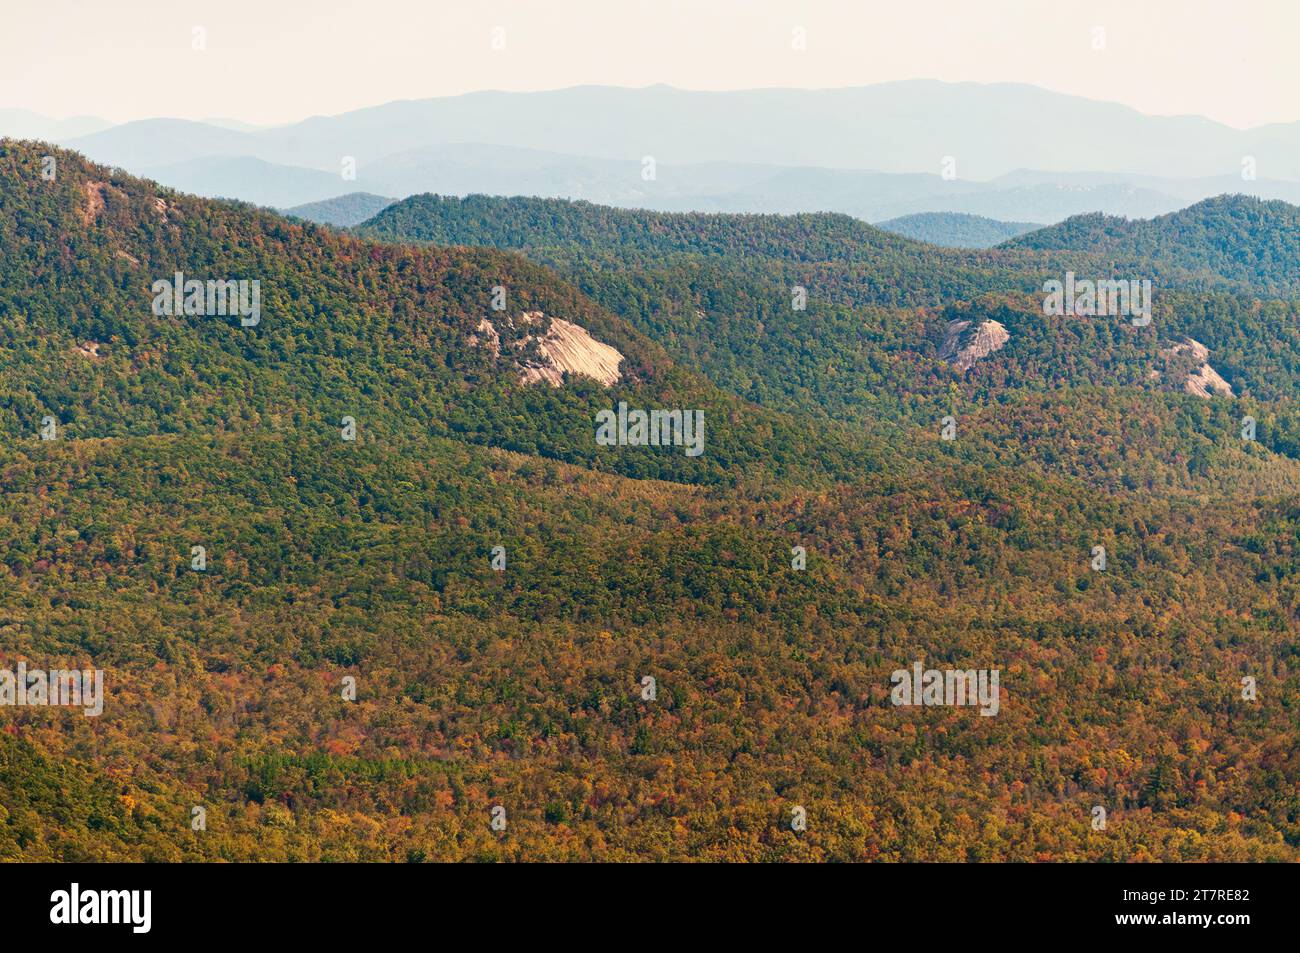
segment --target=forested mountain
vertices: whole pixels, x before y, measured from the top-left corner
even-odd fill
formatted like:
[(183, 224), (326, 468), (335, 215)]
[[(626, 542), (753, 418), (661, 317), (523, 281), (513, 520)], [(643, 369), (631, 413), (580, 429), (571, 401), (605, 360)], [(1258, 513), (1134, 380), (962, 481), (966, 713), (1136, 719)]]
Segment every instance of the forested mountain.
[[(671, 213), (614, 208), (557, 199), (415, 195), (391, 206), (358, 228), (364, 234), (387, 239), (486, 245), (503, 248), (573, 248), (584, 245), (624, 256), (699, 254), (729, 261), (757, 256), (789, 263), (821, 263), (842, 271), (869, 262), (873, 271), (858, 278), (839, 277), (858, 286), (848, 295), (856, 301), (915, 303), (949, 300), (964, 290), (1036, 289), (1045, 277), (1062, 277), (1065, 270), (1102, 277), (1147, 277), (1172, 290), (1240, 292), (1270, 297), (1300, 295), (1292, 258), (1300, 206), (1228, 195), (1152, 221), (1128, 223), (1103, 216), (1084, 216), (1012, 239), (996, 249), (958, 252), (936, 250), (846, 216), (828, 213), (791, 216)], [(1222, 271), (1206, 266), (1212, 260), (1224, 265)], [(1155, 248), (1143, 244), (1148, 232)]]
[(1043, 226), (1030, 222), (1004, 222), (980, 216), (959, 213), (919, 213), (876, 223), (878, 228), (918, 240), (946, 247), (988, 248), (1012, 238)]
[[(416, 196), (389, 207), (358, 230), (376, 237), (516, 249), (558, 270), (591, 296), (734, 393), (774, 408), (835, 417), (886, 429), (904, 421), (919, 426), (942, 415), (954, 389), (972, 399), (1005, 404), (1010, 394), (1072, 385), (1183, 391), (1189, 367), (1164, 373), (1165, 353), (1189, 337), (1209, 349), (1211, 367), (1230, 382), (1237, 397), (1275, 401), (1290, 421), (1290, 402), (1299, 395), (1295, 300), (1259, 301), (1256, 282), (1225, 281), (1178, 261), (1126, 258), (1121, 267), (1103, 253), (1011, 247), (975, 251), (945, 250), (890, 234), (844, 216), (709, 216), (637, 212), (552, 200)], [(1153, 280), (1152, 325), (1140, 329), (1122, 317), (1075, 319), (1044, 314), (1044, 281), (1064, 279), (1071, 270), (1081, 277)], [(938, 353), (949, 324), (994, 315), (1011, 330), (1006, 348), (956, 379)], [(795, 288), (807, 292), (803, 308), (795, 308)], [(1256, 281), (1273, 284), (1272, 272)]]
[[(515, 255), (479, 249), (425, 251), (374, 245), (248, 207), (195, 200), (61, 153), (55, 182), (40, 179), (43, 151), (32, 144), (6, 143), (0, 234), (8, 253), (0, 264), (0, 305), (14, 316), (7, 330), (0, 429), (14, 436), (31, 432), (42, 416), (54, 413), (70, 436), (101, 437), (268, 424), (273, 419), (334, 421), (346, 413), (385, 431), (454, 432), (485, 443), (593, 462), (598, 455), (588, 439), (592, 414), (609, 396), (581, 385), (562, 392), (513, 387), (517, 375), (535, 361), (524, 326), (499, 321), (501, 361), (471, 341), (500, 286), (514, 315), (536, 312), (574, 322), (625, 355), (626, 398), (638, 407), (667, 394), (777, 434), (791, 447), (804, 445), (803, 429), (729, 400), (700, 377), (674, 367), (659, 348), (544, 270)], [(199, 280), (260, 280), (262, 319), (251, 328), (236, 321), (186, 316), (166, 322), (152, 313), (152, 284), (179, 271)], [(691, 461), (633, 450), (607, 459), (689, 479), (719, 479), (748, 455), (769, 471), (773, 458), (756, 447), (752, 434), (735, 443), (736, 458), (722, 448), (740, 433), (732, 427), (715, 437), (720, 456)], [(800, 466), (843, 465), (834, 447), (803, 458)]]
[(583, 256), (628, 265), (626, 278), (638, 280), (639, 270), (679, 258), (704, 267), (720, 269), (743, 281), (757, 273), (790, 286), (817, 286), (821, 297), (852, 304), (911, 305), (936, 304), (995, 288), (1032, 290), (1054, 271), (1057, 257), (1033, 251), (954, 253), (883, 231), (849, 216), (828, 213), (788, 216), (649, 212), (554, 199), (418, 196), (397, 202), (357, 228), (359, 234), (388, 240), (490, 246), (556, 256)]
[[(0, 143), (0, 645), (8, 659), (103, 668), (107, 696), (102, 717), (61, 708), (0, 707), (0, 859), (373, 860), (703, 859), (742, 860), (1300, 859), (1300, 760), (1294, 744), (1299, 651), (1300, 467), (1289, 427), (1296, 305), (1187, 290), (1160, 305), (1150, 328), (1108, 319), (1054, 321), (1041, 311), (1041, 282), (1074, 257), (1036, 249), (948, 252), (841, 217), (661, 216), (528, 200), (398, 203), (353, 236), (242, 205), (195, 199), (35, 143)], [(1001, 671), (1000, 712), (891, 705), (891, 673), (914, 663)], [(596, 444), (593, 418), (618, 403), (704, 411), (704, 451)], [(188, 278), (260, 281), (259, 318), (158, 313), (153, 286), (180, 271)], [(540, 346), (563, 320), (623, 355), (614, 385), (580, 376), (524, 383), (549, 355)], [(1000, 325), (1010, 339), (963, 371), (939, 355), (951, 328)], [(1204, 343), (1235, 395), (1204, 400), (1179, 385), (1198, 354), (1182, 337)], [(1240, 439), (1242, 413), (1258, 416), (1258, 440)], [(807, 809), (807, 830), (790, 828), (794, 807)]]
[(305, 219), (316, 223), (341, 227), (350, 227), (364, 222), (392, 203), (394, 199), (363, 192), (354, 192), (346, 195), (317, 202), (308, 203), (283, 210), (286, 215)]
[(1079, 216), (1006, 242), (1009, 247), (1020, 248), (1085, 250), (1098, 252), (1110, 261), (1129, 262), (1143, 258), (1174, 263), (1185, 272), (1226, 278), (1247, 284), (1265, 294), (1294, 296), (1300, 293), (1300, 207), (1281, 201), (1266, 201), (1244, 195), (1223, 195), (1150, 220), (1131, 221), (1102, 215)]

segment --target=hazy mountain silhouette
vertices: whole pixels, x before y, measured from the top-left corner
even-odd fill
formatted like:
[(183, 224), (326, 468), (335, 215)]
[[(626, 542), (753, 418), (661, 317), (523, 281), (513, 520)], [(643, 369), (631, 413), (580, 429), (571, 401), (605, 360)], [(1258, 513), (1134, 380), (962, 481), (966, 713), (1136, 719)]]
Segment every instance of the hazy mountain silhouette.
[(953, 157), (958, 178), (988, 179), (1020, 169), (1118, 172), (1177, 177), (1239, 174), (1244, 156), (1253, 156), (1259, 177), (1300, 180), (1300, 123), (1276, 124), (1242, 132), (1201, 117), (1150, 117), (1126, 106), (1069, 96), (1022, 84), (949, 83), (915, 80), (852, 88), (820, 90), (766, 89), (724, 92), (689, 91), (661, 85), (643, 88), (585, 86), (535, 93), (487, 91), (432, 99), (395, 102), (254, 132), (218, 130), (215, 137), (179, 120), (148, 120), (97, 133), (68, 144), (93, 158), (127, 167), (170, 163), (203, 154), (250, 155), (280, 163), (333, 170), (346, 155), (363, 164), (390, 154), (446, 143), (485, 143), (612, 159), (654, 157), (659, 163), (680, 165), (715, 161), (905, 172), (939, 172), (944, 157)]
[(113, 124), (106, 120), (91, 116), (80, 116), (59, 120), (24, 109), (0, 109), (0, 137), (52, 141), (89, 135), (110, 128)]
[(873, 222), (922, 213), (957, 213), (1010, 221), (1054, 222), (1091, 212), (1150, 218), (1227, 191), (1300, 202), (1300, 137), (1300, 123), (1274, 125), (1244, 132), (1198, 117), (1147, 117), (1128, 107), (1067, 96), (1024, 85), (906, 81), (850, 89), (701, 92), (658, 86), (637, 89), (587, 86), (537, 93), (486, 92), (388, 104), (262, 130), (162, 118), (129, 123), (70, 140), (69, 145), (91, 157), (196, 193), (288, 207), (362, 191), (401, 197), (424, 192), (562, 197), (655, 210), (790, 213), (838, 211)]

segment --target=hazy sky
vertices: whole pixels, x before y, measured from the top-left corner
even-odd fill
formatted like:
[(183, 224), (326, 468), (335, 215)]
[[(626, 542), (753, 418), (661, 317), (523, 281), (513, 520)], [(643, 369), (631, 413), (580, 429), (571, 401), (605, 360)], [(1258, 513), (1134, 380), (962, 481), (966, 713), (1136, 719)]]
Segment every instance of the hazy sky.
[[(1023, 82), (1095, 99), (1118, 101), (1152, 114), (1200, 114), (1239, 127), (1300, 119), (1300, 0), (663, 0), (4, 0), (0, 38), (0, 107), (22, 107), (58, 117), (87, 113), (118, 121), (152, 116), (227, 117), (260, 123), (283, 122), (386, 102), (488, 89), (537, 90), (584, 84), (639, 86), (660, 82), (698, 90), (769, 86), (838, 87), (914, 78)], [(796, 27), (806, 31), (806, 51), (791, 49)], [(205, 30), (206, 50), (193, 50), (194, 27)], [(493, 29), (504, 29), (504, 50), (492, 49)], [(1104, 49), (1094, 49), (1097, 28), (1104, 29)]]

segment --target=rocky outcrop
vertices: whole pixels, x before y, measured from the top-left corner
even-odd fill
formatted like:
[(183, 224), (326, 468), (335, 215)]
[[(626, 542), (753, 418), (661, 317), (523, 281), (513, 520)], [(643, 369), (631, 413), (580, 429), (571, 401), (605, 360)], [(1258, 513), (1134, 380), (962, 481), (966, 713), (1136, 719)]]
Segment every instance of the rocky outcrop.
[(500, 355), (500, 337), (493, 324), (485, 318), (480, 320), (477, 329), (477, 333), (470, 335), (469, 342), (471, 346), (477, 347), (486, 342), (494, 360)]
[(619, 366), (624, 356), (617, 350), (592, 338), (585, 329), (565, 320), (552, 317), (550, 330), (538, 342), (539, 350), (546, 362), (543, 366), (526, 368), (521, 379), (526, 383), (545, 381), (555, 386), (562, 384), (564, 373), (579, 374), (592, 378), (606, 386), (616, 383), (620, 377)]
[(1203, 364), (1198, 370), (1188, 376), (1184, 383), (1184, 388), (1187, 392), (1207, 399), (1215, 394), (1229, 397), (1233, 395), (1231, 385), (1225, 380), (1208, 364)]
[(1191, 338), (1186, 338), (1161, 351), (1161, 356), (1168, 360), (1183, 354), (1190, 355), (1191, 359), (1198, 364), (1202, 364), (1208, 361), (1209, 351), (1207, 347)]
[(1191, 338), (1187, 338), (1161, 351), (1161, 356), (1168, 362), (1179, 364), (1190, 361), (1192, 367), (1185, 375), (1182, 386), (1185, 392), (1207, 399), (1215, 395), (1233, 396), (1232, 386), (1218, 374), (1208, 363), (1209, 351), (1207, 347)]
[[(519, 351), (530, 350), (534, 355), (520, 369), (520, 381), (526, 384), (544, 382), (557, 387), (562, 385), (565, 373), (579, 374), (593, 379), (606, 386), (617, 383), (621, 376), (619, 369), (623, 356), (617, 349), (596, 340), (583, 328), (566, 320), (552, 317), (547, 331), (539, 336), (526, 334), (516, 342)], [(468, 342), (473, 346), (487, 346), (495, 360), (501, 353), (501, 336), (491, 321), (483, 318)], [(539, 311), (521, 313), (518, 321), (523, 325), (543, 324), (544, 315)], [(527, 347), (535, 341), (535, 348)]]
[(1010, 338), (1010, 334), (1001, 323), (990, 319), (977, 322), (966, 320), (954, 320), (949, 323), (939, 353), (940, 359), (950, 362), (956, 369), (965, 371), (979, 361), (1004, 347)]

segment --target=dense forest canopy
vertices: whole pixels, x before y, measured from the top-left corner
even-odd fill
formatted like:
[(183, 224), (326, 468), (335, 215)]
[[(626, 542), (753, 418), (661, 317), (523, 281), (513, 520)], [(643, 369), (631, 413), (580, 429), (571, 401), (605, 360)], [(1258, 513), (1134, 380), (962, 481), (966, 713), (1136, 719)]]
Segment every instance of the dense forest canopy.
[[(395, 240), (511, 249), (553, 268), (591, 297), (737, 396), (777, 409), (844, 420), (864, 429), (928, 428), (958, 400), (964, 406), (1007, 408), (1032, 393), (1063, 387), (1102, 387), (1110, 398), (1132, 388), (1158, 394), (1183, 392), (1190, 367), (1169, 366), (1169, 352), (1190, 338), (1209, 348), (1211, 366), (1230, 384), (1241, 414), (1269, 418), (1269, 447), (1289, 453), (1300, 435), (1293, 406), (1300, 393), (1300, 292), (1277, 298), (1265, 290), (1285, 279), (1284, 261), (1249, 288), (1172, 260), (1112, 260), (1084, 242), (1079, 250), (1002, 248), (977, 251), (943, 249), (886, 233), (842, 215), (758, 216), (676, 214), (620, 210), (563, 200), (422, 195), (394, 204), (357, 229), (363, 235)], [(1069, 274), (1084, 278), (1148, 279), (1153, 285), (1153, 324), (1139, 329), (1121, 317), (1082, 319), (1044, 314), (1044, 283)], [(955, 376), (938, 352), (951, 322), (991, 320), (1009, 328), (1011, 343), (967, 374)], [(1288, 245), (1300, 254), (1283, 215), (1242, 232), (1227, 225), (1250, 217), (1221, 216), (1225, 243)], [(1278, 204), (1237, 197), (1193, 205), (1186, 215), (1200, 217), (1221, 206), (1248, 209)], [(802, 308), (793, 307), (793, 289), (807, 292)]]
[(1218, 279), (1235, 282), (1266, 295), (1296, 297), (1300, 292), (1300, 208), (1286, 202), (1239, 195), (1222, 195), (1150, 220), (1132, 220), (1097, 214), (1072, 217), (1060, 223), (1008, 240), (1004, 247), (1011, 249), (1046, 249), (1092, 251), (1115, 263), (1148, 259), (1177, 266), (1180, 271), (1208, 282)]
[(1030, 222), (1002, 221), (972, 214), (949, 212), (922, 212), (903, 216), (876, 223), (878, 228), (911, 238), (947, 247), (976, 248), (987, 248), (1042, 227), (1039, 223)]
[[(1039, 248), (961, 252), (921, 244), (839, 216), (670, 216), (528, 200), (414, 198), (384, 210), (353, 236), (242, 205), (190, 198), (38, 143), (0, 143), (0, 645), (5, 661), (101, 667), (108, 692), (102, 717), (56, 708), (0, 708), (0, 860), (267, 860), (723, 859), (732, 860), (1294, 860), (1300, 857), (1299, 430), (1295, 423), (1295, 300), (1232, 283), (1285, 280), (1285, 271), (1169, 285), (1149, 329), (1109, 318), (1053, 320), (1041, 310), (1041, 283), (1067, 266), (1101, 267), (1105, 258)], [(614, 386), (571, 375), (557, 387), (520, 381), (548, 320), (572, 321), (625, 356)], [(891, 673), (914, 664), (1001, 671), (1000, 712), (891, 705)], [(593, 416), (616, 405), (703, 410), (706, 452), (595, 444)], [(261, 281), (262, 320), (154, 313), (151, 286), (175, 274)], [(962, 371), (939, 354), (947, 328), (960, 321), (1006, 327), (1007, 345)], [(1204, 398), (1183, 386), (1194, 369), (1184, 337), (1203, 343), (1234, 393)], [(472, 341), (486, 319), (501, 337), (499, 355)], [(807, 809), (807, 830), (790, 828), (792, 807)], [(508, 828), (490, 827), (491, 808), (504, 807)], [(1164, 275), (1199, 270), (1176, 258)]]

